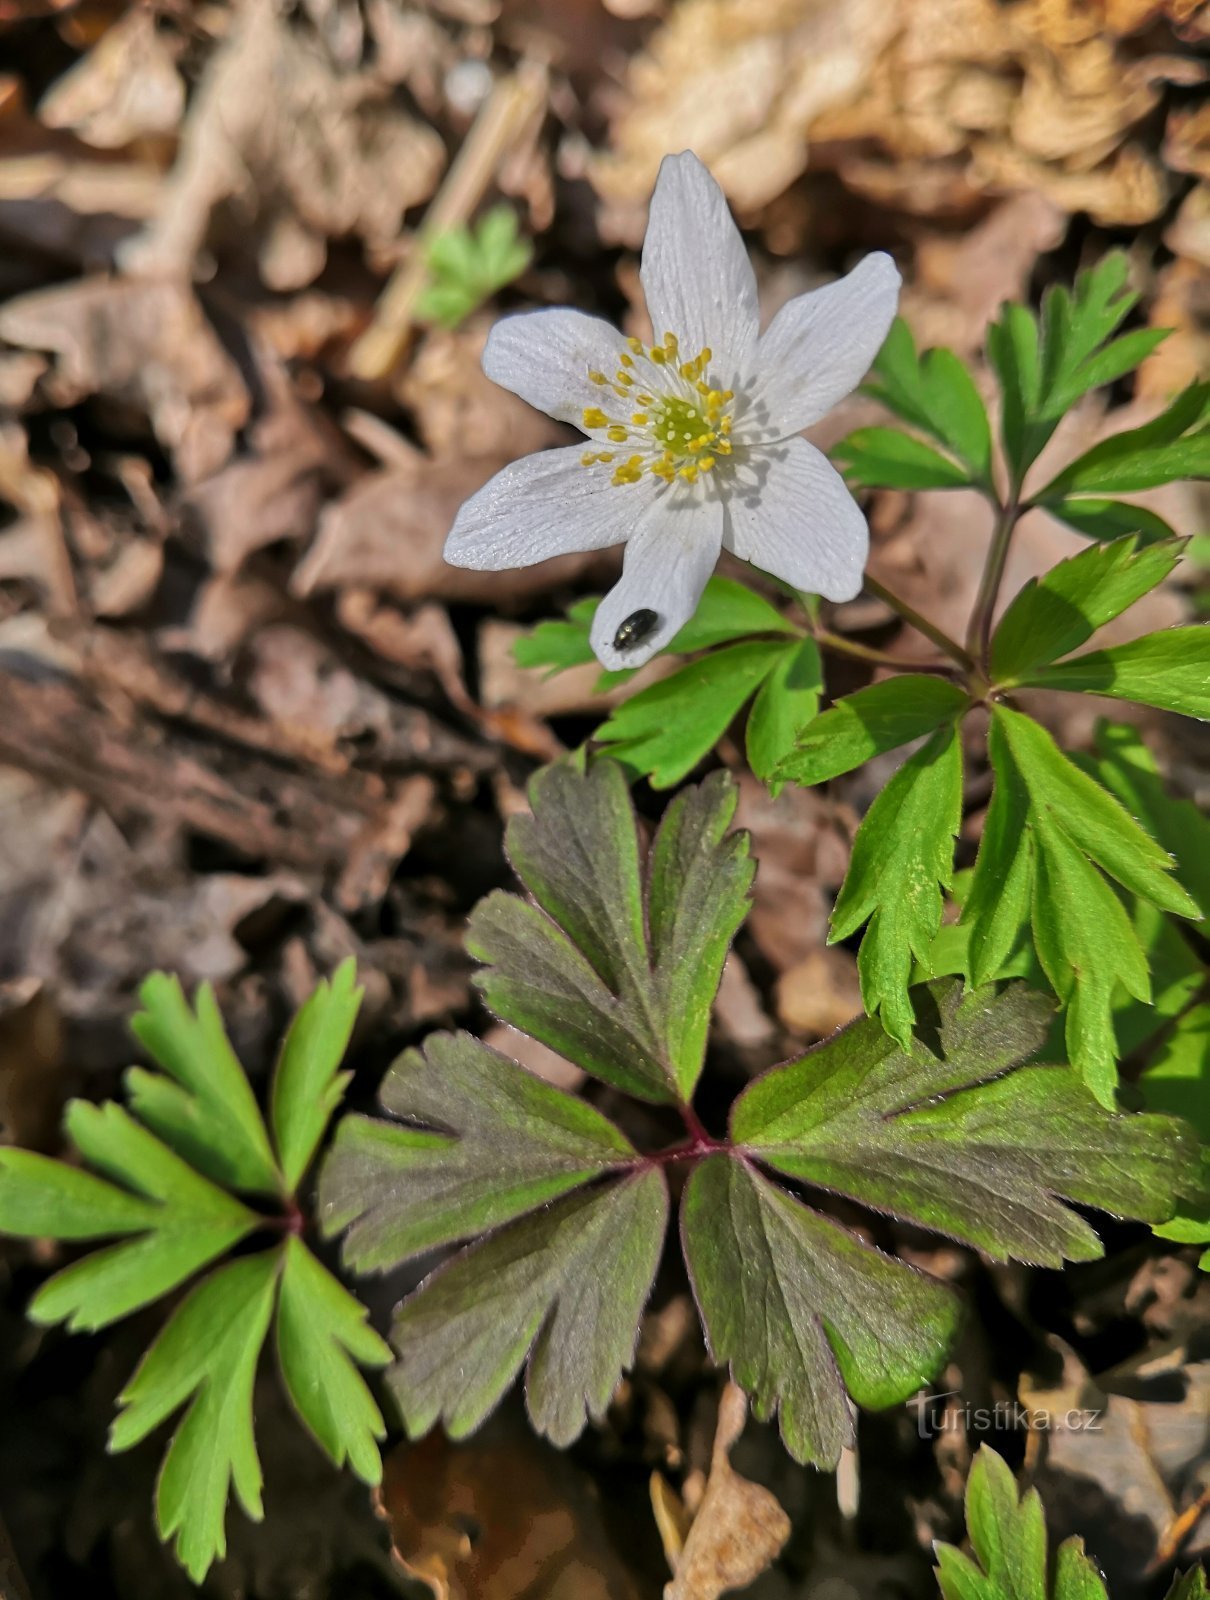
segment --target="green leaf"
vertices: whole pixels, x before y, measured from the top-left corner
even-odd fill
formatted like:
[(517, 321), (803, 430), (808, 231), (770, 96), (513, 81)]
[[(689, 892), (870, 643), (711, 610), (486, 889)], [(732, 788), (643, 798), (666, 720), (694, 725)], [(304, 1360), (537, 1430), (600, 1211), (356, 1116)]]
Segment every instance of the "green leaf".
[(755, 635), (769, 634), (797, 636), (800, 631), (793, 622), (781, 615), (769, 601), (743, 584), (731, 579), (713, 576), (708, 582), (694, 615), (674, 637), (666, 648), (667, 654), (686, 654)]
[(793, 750), (796, 738), (817, 713), (823, 685), (822, 664), (818, 647), (813, 639), (808, 638), (786, 648), (758, 691), (749, 718), (746, 733), (747, 756), (752, 770), (763, 782), (770, 783), (779, 764)]
[(218, 1269), (190, 1293), (149, 1349), (118, 1401), (123, 1408), (110, 1432), (110, 1449), (117, 1452), (136, 1444), (187, 1402), (189, 1406), (168, 1447), (157, 1484), (156, 1507), (160, 1537), (166, 1541), (175, 1535), (177, 1556), (195, 1583), (200, 1583), (214, 1560), (226, 1555), (225, 1510), (231, 1487), (250, 1518), (262, 1518), (262, 1475), (253, 1432), (252, 1392), (258, 1360), (271, 1316), (279, 1262), (276, 1252), (249, 1256)]
[(795, 1460), (831, 1469), (854, 1437), (851, 1401), (882, 1408), (905, 1399), (938, 1372), (960, 1319), (959, 1301), (943, 1284), (871, 1248), (835, 1222), (805, 1208), (746, 1162), (722, 1154), (708, 1157), (691, 1175), (682, 1202), (682, 1238), (685, 1256), (714, 1360), (730, 1364), (735, 1379), (752, 1397), (754, 1414), (764, 1421), (778, 1411), (782, 1439)]
[(1002, 394), (1001, 432), (1005, 455), (1014, 480), (1019, 483), (1025, 472), (1049, 437), (1054, 427), (1034, 422), (1041, 395), (1041, 374), (1038, 325), (1033, 313), (1025, 306), (1015, 303), (1002, 305), (1000, 320), (988, 327), (986, 345), (988, 360), (997, 376)]
[[(5, 1152), (0, 1168), (0, 1221), (6, 1231), (21, 1232), (51, 1224), (52, 1237), (60, 1220), (71, 1229), (64, 1237), (79, 1238), (118, 1234), (134, 1236), (88, 1255), (56, 1273), (38, 1290), (29, 1308), (30, 1319), (45, 1325), (65, 1320), (70, 1330), (95, 1330), (162, 1296), (252, 1232), (259, 1219), (232, 1197), (208, 1182), (114, 1102), (100, 1106), (73, 1100), (66, 1111), (65, 1128), (87, 1161), (146, 1200), (133, 1202), (123, 1223), (119, 1218), (121, 1192), (96, 1179), (82, 1186), (83, 1174), (23, 1152)], [(86, 1233), (79, 1207), (89, 1194), (98, 1201), (98, 1228)], [(60, 1198), (33, 1196), (34, 1183), (52, 1185)]]
[(298, 1012), (287, 1035), (274, 1078), (271, 1099), (271, 1117), (282, 1174), (289, 1194), (295, 1193), (334, 1112), (340, 1102), (352, 1073), (338, 1071), (349, 1041), (364, 991), (356, 986), (356, 964), (351, 957), (339, 966), (330, 984), (322, 980)]
[(563, 670), (595, 660), (589, 637), (591, 621), (600, 602), (595, 597), (578, 601), (568, 609), (566, 620), (549, 620), (539, 623), (529, 632), (518, 637), (512, 648), (515, 662), (523, 668), (548, 668), (548, 677)]
[(1041, 329), (1025, 306), (1004, 305), (1000, 320), (989, 329), (987, 351), (1003, 391), (1002, 433), (1013, 480), (1018, 484), (1068, 410), (1081, 395), (1115, 381), (1139, 365), (1166, 336), (1168, 330), (1140, 329), (1108, 342), (1139, 297), (1125, 288), (1130, 264), (1123, 254), (1115, 251), (1077, 278), (1073, 294), (1057, 284), (1043, 298)]
[(1175, 530), (1161, 517), (1151, 510), (1125, 502), (1102, 498), (1084, 497), (1069, 497), (1039, 503), (1050, 513), (1089, 538), (1100, 540), (1111, 540), (1126, 534), (1136, 534), (1144, 544), (1177, 537)]
[(962, 920), (970, 930), (970, 980), (978, 985), (999, 975), (1027, 912), (1036, 951), (1049, 982), (1066, 1005), (1066, 1039), (1071, 1058), (1099, 1099), (1112, 1106), (1117, 1057), (1111, 1009), (1118, 984), (1143, 1002), (1152, 998), (1146, 957), (1122, 902), (1101, 877), (1101, 871), (1160, 909), (1186, 916), (1198, 914), (1195, 903), (1171, 875), (1172, 859), (1107, 791), (1066, 757), (1039, 723), (1005, 706), (994, 707), (988, 745), (996, 787)]
[(533, 903), (498, 890), (479, 903), (470, 920), (468, 945), (473, 955), (491, 965), (475, 979), (492, 1011), (606, 1082), (646, 1100), (665, 1102), (689, 1098), (701, 1069), (709, 1015), (731, 938), (745, 916), (753, 870), (746, 834), (725, 835), (736, 805), (736, 789), (723, 772), (680, 792), (668, 807), (648, 857), (645, 889), (635, 812), (619, 766), (602, 759), (582, 774), (565, 762), (544, 769), (530, 785), (532, 816), (514, 816), (507, 829), (508, 854)]
[[(799, 636), (800, 630), (763, 597), (735, 580), (713, 576), (708, 582), (694, 615), (660, 653), (668, 655), (688, 654), (754, 635), (770, 634)], [(549, 667), (551, 674), (595, 659), (589, 640), (590, 626), (600, 600), (588, 597), (569, 607), (565, 621), (544, 621), (513, 644), (514, 658), (521, 667)], [(603, 678), (621, 681), (632, 674), (603, 674)]]
[(773, 1069), (746, 1089), (732, 1108), (730, 1136), (746, 1153), (785, 1174), (959, 1239), (999, 1259), (1014, 1258), (1048, 1266), (1100, 1256), (1101, 1244), (1088, 1223), (1062, 1203), (1062, 1199), (1152, 1221), (1169, 1217), (1195, 1160), (1194, 1142), (1180, 1124), (1163, 1117), (1117, 1115), (1098, 1106), (1069, 1067), (1023, 1065), (1044, 1040), (1051, 1013), (1049, 1001), (1020, 984), (962, 995), (960, 983), (943, 979), (912, 992), (920, 1023), (911, 1052), (901, 1049), (870, 1017), (862, 1019), (798, 1059)]
[(1014, 598), (998, 626), (991, 642), (990, 669), (996, 683), (1008, 683), (1041, 664), (1052, 662), (1083, 644), (1096, 630), (1115, 618), (1163, 581), (1176, 568), (1186, 541), (1175, 539), (1138, 547), (1133, 535), (1107, 544), (1095, 545), (1057, 564), (1040, 578), (1030, 580)]
[(903, 318), (896, 318), (873, 368), (875, 379), (862, 387), (905, 420), (940, 441), (964, 463), (976, 479), (990, 481), (991, 439), (986, 410), (966, 366), (948, 349), (935, 349), (918, 358), (911, 332)]
[(876, 683), (842, 699), (807, 725), (799, 737), (797, 749), (780, 764), (775, 777), (807, 787), (857, 768), (876, 755), (929, 734), (944, 723), (953, 721), (965, 711), (969, 702), (966, 692), (948, 679), (926, 674), (905, 674)]
[(139, 992), (144, 1009), (132, 1019), (131, 1029), (168, 1078), (133, 1067), (125, 1076), (125, 1087), (133, 1112), (193, 1167), (225, 1186), (251, 1192), (279, 1193), (282, 1182), (259, 1109), (245, 1074), (228, 1041), (211, 985), (201, 985), (192, 1011), (176, 978), (159, 972), (146, 979)]
[[(1164, 1033), (1159, 1046), (1137, 1084), (1149, 1109), (1181, 1116), (1193, 1125), (1203, 1142), (1200, 1179), (1190, 1185), (1174, 1217), (1154, 1230), (1160, 1237), (1180, 1243), (1210, 1246), (1210, 1003), (1202, 1002), (1186, 1008)], [(1210, 1247), (1201, 1258), (1200, 1267), (1210, 1272)]]
[(381, 1270), (432, 1248), (466, 1239), (498, 1226), (637, 1159), (632, 1146), (610, 1122), (587, 1103), (546, 1083), (467, 1034), (430, 1036), (423, 1050), (407, 1050), (392, 1066), (379, 1095), (385, 1110), (411, 1127), (355, 1115), (343, 1119), (320, 1176), (320, 1217), (326, 1235), (348, 1228), (344, 1257), (358, 1271)]
[(1193, 801), (1170, 796), (1159, 773), (1158, 764), (1134, 727), (1101, 719), (1094, 732), (1094, 760), (1087, 763), (1096, 779), (1113, 793), (1131, 815), (1139, 819), (1150, 835), (1176, 860), (1179, 880), (1191, 893), (1203, 915), (1210, 911), (1210, 820)]
[(1205, 720), (1210, 718), (1210, 624), (1204, 623), (1172, 628), (1123, 644), (1086, 654), (1046, 668), (1031, 671), (1022, 681), (1033, 686), (1089, 693), (1138, 702)]
[(857, 961), (866, 1012), (881, 1014), (883, 1028), (906, 1049), (910, 1045), (915, 1017), (908, 991), (914, 957), (925, 962), (942, 921), (942, 891), (952, 880), (954, 843), (962, 816), (962, 748), (956, 727), (951, 723), (938, 729), (921, 749), (908, 759), (875, 800), (858, 829), (847, 875), (833, 912), (829, 943), (847, 938), (869, 919)]
[(283, 1381), (302, 1421), (338, 1467), (348, 1464), (361, 1480), (373, 1486), (381, 1481), (382, 1471), (377, 1441), (386, 1436), (384, 1420), (357, 1366), (385, 1366), (391, 1359), (391, 1348), (368, 1326), (366, 1309), (337, 1282), (297, 1238), (290, 1238), (284, 1248), (276, 1327), (278, 1358)]
[(739, 711), (786, 654), (786, 645), (775, 641), (755, 641), (733, 645), (697, 659), (622, 703), (597, 730), (593, 738), (610, 747), (609, 754), (651, 780), (654, 788), (669, 788), (682, 780), (715, 746)]
[(985, 1444), (976, 1455), (966, 1486), (966, 1519), (975, 1560), (954, 1546), (938, 1541), (934, 1548), (938, 1563), (936, 1573), (944, 1600), (1108, 1600), (1103, 1579), (1076, 1536), (1065, 1540), (1057, 1552), (1053, 1581), (1048, 1580), (1047, 1534), (1042, 1505), (1036, 1489), (1019, 1493), (1007, 1464)]
[(1140, 427), (1111, 436), (1096, 445), (1065, 467), (1036, 497), (1044, 503), (1072, 494), (1113, 495), (1139, 491), (1172, 481), (1210, 476), (1210, 428), (1205, 425), (1210, 412), (1210, 382), (1202, 382), (1185, 389), (1165, 412)]
[(162, 1210), (155, 1202), (135, 1195), (82, 1170), (34, 1152), (0, 1146), (0, 1233), (16, 1237), (85, 1240), (153, 1230)]
[(473, 230), (460, 224), (433, 236), (426, 246), (426, 261), (431, 277), (417, 300), (417, 318), (453, 327), (523, 271), (532, 259), (531, 247), (519, 235), (515, 213), (507, 206), (496, 206), (485, 214)]
[(1175, 1577), (1165, 1600), (1207, 1600), (1210, 1595), (1210, 1577), (1203, 1565), (1198, 1565)]
[(667, 1188), (661, 1171), (650, 1168), (590, 1190), (579, 1190), (496, 1233), (439, 1268), (399, 1309), (391, 1337), (400, 1358), (387, 1376), (411, 1438), (422, 1437), (438, 1420), (455, 1440), (473, 1432), (526, 1364), (526, 1405), (535, 1428), (562, 1447), (581, 1433), (587, 1417), (602, 1418), (622, 1374), (633, 1359), (639, 1319), (653, 1283), (667, 1224)]
[(856, 430), (833, 446), (832, 455), (851, 481), (862, 487), (913, 489), (968, 487), (975, 481), (971, 471), (920, 440), (896, 429), (871, 426)]

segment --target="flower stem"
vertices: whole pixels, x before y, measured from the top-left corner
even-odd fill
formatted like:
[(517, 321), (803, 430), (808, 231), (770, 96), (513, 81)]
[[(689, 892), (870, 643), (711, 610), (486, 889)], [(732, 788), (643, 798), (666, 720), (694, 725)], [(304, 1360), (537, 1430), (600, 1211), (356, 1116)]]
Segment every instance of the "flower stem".
[[(867, 573), (864, 580), (866, 589), (882, 601), (966, 671), (972, 670), (976, 661), (970, 652), (936, 625), (932, 623), (913, 607)], [(921, 670), (914, 663), (913, 670)]]
[(1017, 497), (1014, 493), (1007, 503), (1000, 506), (985, 566), (969, 624), (966, 643), (968, 652), (986, 667), (995, 608), (1007, 561), (1013, 532), (1022, 512)]
[(816, 627), (813, 631), (813, 637), (822, 647), (872, 664), (886, 667), (899, 672), (920, 672), (951, 676), (958, 675), (958, 666), (947, 663), (922, 662), (892, 655), (848, 639), (829, 630)]

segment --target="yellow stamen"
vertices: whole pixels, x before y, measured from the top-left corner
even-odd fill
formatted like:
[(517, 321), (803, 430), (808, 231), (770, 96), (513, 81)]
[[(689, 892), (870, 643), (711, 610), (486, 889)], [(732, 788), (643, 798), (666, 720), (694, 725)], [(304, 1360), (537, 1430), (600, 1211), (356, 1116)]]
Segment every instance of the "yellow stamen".
[(608, 381), (606, 375), (602, 372), (594, 370), (590, 370), (588, 374), (590, 381), (597, 385), (604, 385)]
[(606, 428), (609, 424), (609, 419), (602, 409), (595, 407), (587, 407), (582, 411), (582, 420), (585, 428)]
[(649, 420), (648, 414), (642, 412), (638, 412), (631, 415), (631, 423), (635, 425), (646, 425)]
[(716, 464), (715, 457), (707, 455), (701, 458), (697, 463), (697, 465), (701, 471), (706, 472), (712, 471)]

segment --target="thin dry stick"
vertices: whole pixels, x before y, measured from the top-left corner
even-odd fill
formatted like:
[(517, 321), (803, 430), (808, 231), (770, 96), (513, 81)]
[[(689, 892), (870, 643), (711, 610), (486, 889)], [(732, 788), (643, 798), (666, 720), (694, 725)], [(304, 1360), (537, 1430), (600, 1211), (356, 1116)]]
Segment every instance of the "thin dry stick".
[(506, 156), (527, 124), (545, 103), (547, 83), (546, 69), (536, 61), (523, 61), (513, 75), (498, 81), (483, 105), (441, 187), (429, 207), (409, 257), (397, 268), (378, 302), (372, 322), (349, 351), (349, 367), (353, 375), (366, 381), (387, 377), (404, 351), (413, 326), (414, 307), (428, 280), (426, 245), (435, 237), (468, 220)]

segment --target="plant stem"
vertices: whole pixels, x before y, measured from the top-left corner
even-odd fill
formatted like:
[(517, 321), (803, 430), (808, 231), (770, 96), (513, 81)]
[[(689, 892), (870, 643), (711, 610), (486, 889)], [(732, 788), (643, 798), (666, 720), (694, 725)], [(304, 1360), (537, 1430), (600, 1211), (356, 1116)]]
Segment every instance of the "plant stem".
[(1000, 507), (968, 630), (966, 643), (968, 652), (986, 667), (995, 608), (1007, 561), (1011, 540), (1021, 510), (1015, 492), (1006, 504)]
[(825, 629), (815, 628), (812, 635), (818, 644), (835, 652), (853, 657), (869, 663), (887, 667), (900, 672), (920, 672), (951, 676), (959, 675), (957, 666), (948, 663), (920, 662), (897, 656), (866, 646)]
[(882, 601), (966, 671), (975, 666), (975, 661), (969, 650), (965, 648), (941, 629), (932, 623), (913, 607), (867, 573), (864, 580), (865, 588)]

